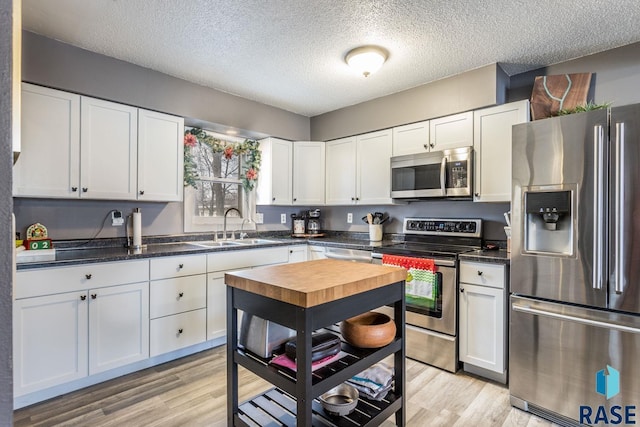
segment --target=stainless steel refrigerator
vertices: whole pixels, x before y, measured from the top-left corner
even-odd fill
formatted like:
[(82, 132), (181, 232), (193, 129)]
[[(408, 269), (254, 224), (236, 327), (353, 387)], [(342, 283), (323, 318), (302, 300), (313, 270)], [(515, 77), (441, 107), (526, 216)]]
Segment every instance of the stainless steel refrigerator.
[(640, 105), (632, 105), (541, 120), (513, 126), (512, 177), (512, 240), (510, 289), (511, 294), (509, 364), (511, 404), (564, 425), (588, 424), (599, 425), (625, 416), (625, 410), (635, 412), (634, 422), (640, 422)]

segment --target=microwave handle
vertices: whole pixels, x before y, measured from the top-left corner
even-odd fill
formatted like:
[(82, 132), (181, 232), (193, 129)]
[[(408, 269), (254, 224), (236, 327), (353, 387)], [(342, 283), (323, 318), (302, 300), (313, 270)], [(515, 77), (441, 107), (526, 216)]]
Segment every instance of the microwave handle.
[(446, 168), (447, 158), (445, 157), (444, 156), (441, 162), (440, 179), (441, 186), (442, 196), (446, 196)]

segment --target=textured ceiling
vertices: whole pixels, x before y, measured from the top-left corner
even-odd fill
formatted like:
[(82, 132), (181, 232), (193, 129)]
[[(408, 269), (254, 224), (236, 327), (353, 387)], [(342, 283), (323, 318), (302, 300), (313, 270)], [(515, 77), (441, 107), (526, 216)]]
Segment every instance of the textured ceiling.
[[(369, 0), (23, 0), (23, 25), (24, 29), (89, 50), (136, 64), (206, 86), (307, 116), (312, 116), (396, 92), (496, 62), (510, 75), (640, 41), (640, 6), (637, 0), (526, 0)], [(344, 56), (351, 48), (376, 43), (391, 52), (388, 61), (379, 72), (367, 78), (355, 74), (345, 65)]]

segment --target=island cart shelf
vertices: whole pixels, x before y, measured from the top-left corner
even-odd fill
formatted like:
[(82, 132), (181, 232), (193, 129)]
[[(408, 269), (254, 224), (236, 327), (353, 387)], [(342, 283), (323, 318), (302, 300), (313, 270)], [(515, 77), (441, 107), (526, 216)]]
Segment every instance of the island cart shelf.
[[(332, 426), (376, 426), (395, 413), (396, 425), (405, 425), (405, 350), (404, 333), (405, 311), (404, 300), (406, 271), (401, 268), (326, 259), (290, 264), (286, 264), (233, 272), (225, 275), (227, 287), (227, 383), (228, 425), (241, 426)], [(326, 328), (334, 330), (338, 322), (384, 305), (393, 305), (397, 336), (389, 345), (378, 349), (359, 349), (342, 342), (342, 351), (347, 355), (311, 373), (311, 337), (313, 332)], [(238, 310), (272, 321), (296, 331), (297, 361), (297, 372), (271, 365), (267, 361), (238, 348)], [(382, 401), (374, 401), (361, 397), (355, 412), (345, 417), (335, 417), (327, 415), (316, 398), (325, 392), (392, 354), (394, 359), (394, 387)], [(275, 387), (244, 403), (238, 404), (238, 364), (273, 384)]]

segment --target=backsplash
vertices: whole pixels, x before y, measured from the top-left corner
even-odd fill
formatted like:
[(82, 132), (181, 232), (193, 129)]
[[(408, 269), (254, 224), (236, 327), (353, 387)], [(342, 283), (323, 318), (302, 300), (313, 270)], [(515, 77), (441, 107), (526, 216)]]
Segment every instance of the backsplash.
[[(36, 222), (44, 224), (48, 229), (50, 237), (55, 240), (70, 239), (109, 238), (125, 238), (125, 226), (112, 227), (109, 212), (114, 209), (120, 210), (125, 218), (136, 208), (140, 208), (142, 213), (142, 235), (147, 236), (178, 235), (183, 233), (183, 203), (167, 203), (111, 201), (14, 198), (14, 210), (16, 217), (16, 230), (23, 234), (28, 226)], [(325, 230), (357, 232), (368, 232), (368, 226), (361, 219), (369, 212), (387, 212), (392, 219), (384, 225), (384, 233), (401, 233), (403, 217), (412, 216), (442, 218), (480, 218), (484, 220), (484, 239), (489, 240), (505, 240), (503, 213), (509, 210), (509, 203), (474, 203), (470, 201), (439, 201), (435, 200), (398, 205), (384, 206), (258, 206), (258, 211), (264, 214), (264, 224), (259, 225), (259, 231), (291, 231), (291, 214), (318, 207), (321, 212), (321, 228)], [(280, 224), (280, 216), (284, 213), (288, 219), (285, 225)], [(347, 213), (353, 214), (353, 224), (347, 224)]]

